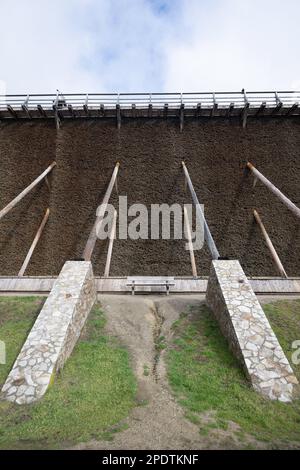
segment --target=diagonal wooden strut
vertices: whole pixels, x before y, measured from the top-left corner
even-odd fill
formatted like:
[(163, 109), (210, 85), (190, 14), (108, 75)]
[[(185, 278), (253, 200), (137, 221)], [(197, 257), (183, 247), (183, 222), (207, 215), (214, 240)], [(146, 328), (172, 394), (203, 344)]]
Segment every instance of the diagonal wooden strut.
[(43, 218), (42, 222), (39, 227), (31, 246), (24, 261), (20, 270), (18, 274), (18, 276), (23, 276), (25, 271), (27, 268), (31, 258), (41, 236), (45, 226), (48, 220), (50, 212), (49, 208), (48, 207)]
[(270, 252), (277, 269), (282, 277), (286, 278), (288, 277), (286, 272), (277, 253), (271, 240), (258, 213), (255, 209), (253, 213), (255, 219), (260, 228), (264, 238), (267, 246)]
[(106, 211), (107, 207), (116, 179), (119, 167), (119, 162), (117, 162), (114, 169), (109, 185), (105, 194), (102, 202), (98, 208), (96, 212), (100, 214), (96, 216), (96, 219), (88, 239), (83, 253), (83, 257), (85, 261), (90, 261), (92, 256), (93, 251), (97, 240), (97, 228), (100, 229), (102, 226), (97, 224), (102, 224), (104, 215)]
[(184, 162), (182, 162), (182, 164), (185, 175), (187, 182), (196, 210), (196, 212), (200, 219), (203, 220), (204, 226), (204, 236), (205, 240), (207, 243), (213, 259), (217, 259), (221, 256), (220, 255), (215, 243), (204, 215), (202, 210), (191, 180), (188, 171)]
[(193, 245), (192, 241), (191, 230), (188, 215), (186, 207), (184, 205), (184, 215), (185, 223), (187, 231), (187, 236), (189, 248), (192, 271), (193, 277), (197, 278), (197, 271), (194, 253)]
[(114, 212), (112, 226), (111, 233), (110, 233), (108, 250), (107, 257), (104, 274), (104, 277), (109, 277), (110, 267), (111, 262), (113, 245), (115, 237), (116, 232), (117, 212), (115, 209)]
[(255, 177), (261, 181), (273, 194), (275, 194), (288, 209), (291, 210), (296, 217), (300, 218), (300, 209), (288, 198), (273, 184), (249, 162), (247, 164), (247, 168), (253, 173)]
[(48, 173), (50, 173), (56, 164), (55, 160), (42, 174), (38, 177), (27, 187), (15, 198), (3, 209), (0, 212), (0, 220), (19, 202), (33, 189), (36, 185), (46, 177)]

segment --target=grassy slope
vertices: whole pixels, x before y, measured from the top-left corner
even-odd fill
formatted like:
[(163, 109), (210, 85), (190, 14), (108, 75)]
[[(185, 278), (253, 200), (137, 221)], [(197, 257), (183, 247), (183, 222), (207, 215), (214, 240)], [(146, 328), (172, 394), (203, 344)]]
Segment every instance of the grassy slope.
[[(200, 308), (192, 310), (187, 314), (183, 314), (180, 319), (173, 325), (174, 331), (174, 342), (168, 353), (168, 360), (169, 380), (182, 405), (186, 408), (188, 417), (199, 425), (201, 433), (207, 434), (210, 428), (226, 428), (229, 421), (237, 423), (240, 427), (238, 433), (240, 438), (246, 432), (259, 439), (275, 443), (280, 440), (282, 446), (292, 441), (300, 442), (300, 400), (296, 400), (291, 404), (285, 404), (277, 402), (271, 402), (265, 399), (251, 389), (240, 366), (228, 349), (227, 344), (221, 334), (217, 324), (208, 308), (204, 305)], [(271, 304), (265, 306), (266, 313), (289, 359), (292, 351), (291, 344), (295, 339), (300, 339), (300, 301), (290, 301)], [(200, 419), (203, 412), (209, 412), (214, 417), (208, 422)], [(299, 380), (300, 378), (300, 366), (292, 366)]]
[[(41, 402), (26, 407), (14, 405), (4, 401), (0, 403), (0, 448), (37, 448), (58, 447), (80, 441), (84, 441), (94, 438), (111, 438), (113, 432), (119, 429), (119, 423), (135, 404), (136, 382), (130, 366), (127, 351), (119, 346), (115, 342), (103, 335), (104, 317), (99, 307), (95, 306), (88, 319), (84, 334), (76, 346), (72, 355)], [(41, 306), (41, 300), (37, 298), (0, 298), (0, 338), (6, 342), (7, 352), (7, 365), (0, 365), (0, 385), (3, 383), (26, 337)]]

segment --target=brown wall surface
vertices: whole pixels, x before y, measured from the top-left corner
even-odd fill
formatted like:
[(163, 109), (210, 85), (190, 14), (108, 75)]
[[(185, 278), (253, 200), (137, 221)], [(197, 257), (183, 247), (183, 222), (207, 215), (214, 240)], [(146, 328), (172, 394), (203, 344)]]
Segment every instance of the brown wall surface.
[[(181, 160), (185, 160), (200, 202), (204, 204), (206, 217), (221, 255), (239, 259), (247, 274), (254, 276), (277, 276), (276, 271), (258, 228), (253, 221), (253, 207), (258, 210), (289, 276), (300, 276), (300, 223), (286, 207), (259, 182), (253, 189), (253, 177), (244, 175), (245, 163), (249, 160), (294, 202), (300, 207), (300, 118), (265, 118), (248, 120), (247, 128), (243, 130), (238, 119), (186, 119), (181, 134), (177, 120), (123, 119), (121, 129), (117, 131), (114, 120), (65, 120), (57, 133), (53, 121), (3, 122), (0, 127), (0, 209), (4, 206), (37, 176), (55, 159), (57, 163), (51, 177), (51, 194), (43, 182), (0, 222), (0, 275), (16, 275), (21, 265), (48, 204), (50, 208), (50, 218), (26, 274), (31, 275), (57, 275), (66, 260), (80, 257), (94, 220), (96, 208), (104, 194), (116, 161), (120, 161), (118, 180), (119, 195), (128, 195), (128, 204), (137, 203), (152, 204), (190, 202), (189, 194), (185, 193)], [(110, 275), (191, 275), (189, 254), (184, 248), (184, 240), (115, 240)], [(94, 270), (97, 275), (103, 275), (108, 242), (98, 241), (93, 258)], [(206, 248), (195, 253), (199, 275), (204, 276), (209, 274), (210, 256)], [(112, 202), (117, 202), (117, 196), (114, 190)]]

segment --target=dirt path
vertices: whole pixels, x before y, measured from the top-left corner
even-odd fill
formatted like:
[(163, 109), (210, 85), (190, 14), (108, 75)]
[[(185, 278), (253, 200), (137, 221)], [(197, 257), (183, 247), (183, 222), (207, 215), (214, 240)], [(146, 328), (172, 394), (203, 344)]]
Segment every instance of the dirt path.
[(165, 297), (101, 295), (100, 300), (107, 318), (107, 333), (115, 337), (128, 348), (132, 359), (132, 363), (138, 380), (138, 401), (145, 405), (136, 407), (125, 421), (127, 429), (116, 434), (112, 442), (104, 441), (94, 441), (77, 445), (74, 449), (149, 449), (153, 450), (164, 449), (184, 449), (235, 448), (239, 447), (230, 428), (226, 432), (222, 430), (212, 438), (200, 436), (198, 427), (185, 418), (184, 411), (176, 401), (171, 392), (168, 384), (164, 359), (165, 350), (161, 350), (158, 346), (161, 336), (166, 344), (170, 342), (172, 335), (171, 326), (183, 311), (187, 310), (189, 306), (198, 305), (204, 300), (201, 295)]

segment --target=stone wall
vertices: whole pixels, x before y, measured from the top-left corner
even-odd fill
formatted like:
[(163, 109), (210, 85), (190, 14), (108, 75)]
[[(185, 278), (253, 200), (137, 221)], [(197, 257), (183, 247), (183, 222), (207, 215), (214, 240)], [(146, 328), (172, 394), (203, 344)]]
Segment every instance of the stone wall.
[(2, 389), (2, 398), (21, 404), (34, 402), (43, 396), (52, 380), (56, 371), (63, 367), (64, 363), (70, 355), (78, 339), (83, 326), (96, 298), (96, 292), (91, 262), (67, 261), (64, 266), (52, 289), (50, 294), (41, 311)]
[(237, 260), (218, 260), (212, 262), (211, 271), (206, 296), (207, 303), (212, 310), (224, 335), (228, 340), (230, 348), (242, 364), (255, 390), (269, 398), (287, 402), (291, 401), (298, 390), (298, 382), (288, 361), (262, 309), (240, 264)]

